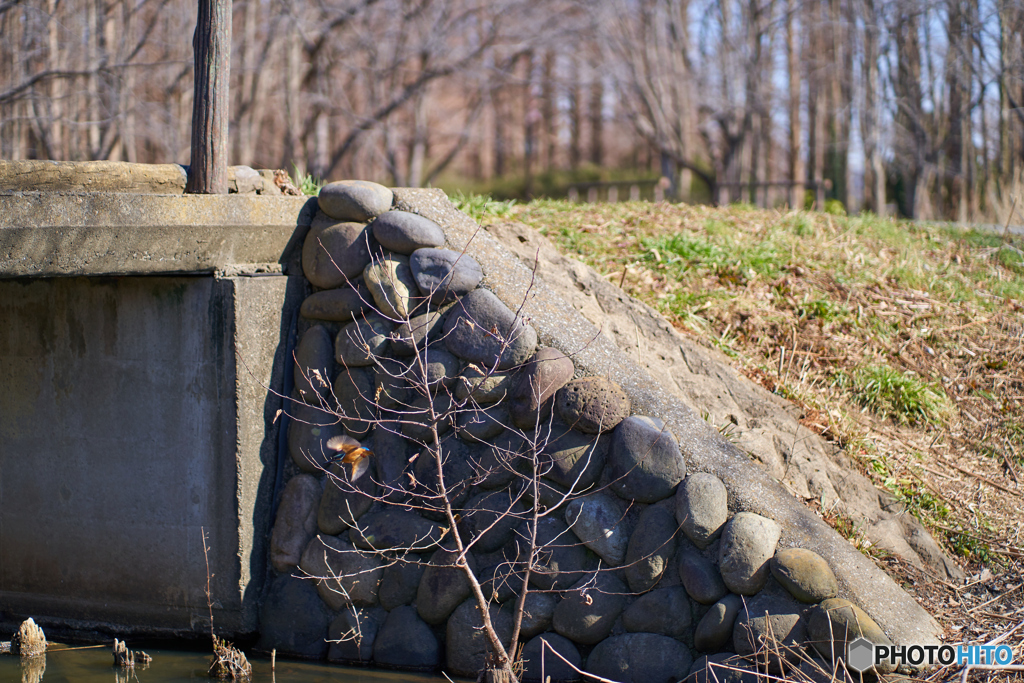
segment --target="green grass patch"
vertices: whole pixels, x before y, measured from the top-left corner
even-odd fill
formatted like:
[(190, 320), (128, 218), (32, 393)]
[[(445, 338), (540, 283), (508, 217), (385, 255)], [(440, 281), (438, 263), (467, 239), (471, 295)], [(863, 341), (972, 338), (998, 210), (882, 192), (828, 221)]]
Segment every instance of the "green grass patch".
[(687, 233), (679, 233), (655, 238), (645, 238), (640, 241), (645, 253), (643, 259), (648, 262), (655, 262), (659, 256), (667, 259), (669, 263), (680, 263), (687, 267), (715, 264), (719, 264), (725, 259), (725, 253), (721, 248), (705, 239), (698, 238)]
[(491, 222), (495, 219), (501, 219), (506, 220), (512, 217), (512, 208), (517, 200), (495, 200), (490, 195), (469, 193), (465, 194), (460, 191), (456, 191), (448, 197), (456, 208), (470, 216), (475, 221), (483, 224)]
[(824, 322), (836, 322), (848, 318), (850, 313), (847, 307), (843, 304), (828, 298), (822, 298), (805, 302), (797, 311), (800, 318), (805, 319), (815, 319)]
[(304, 195), (311, 196), (318, 196), (319, 192), (325, 183), (321, 178), (314, 176), (309, 173), (299, 174), (297, 166), (293, 164), (292, 182)]
[(988, 564), (993, 560), (988, 543), (976, 536), (965, 532), (945, 532), (947, 542), (956, 554), (980, 564)]
[(1003, 267), (1019, 274), (1024, 274), (1024, 251), (1012, 245), (1002, 245), (996, 253), (997, 260)]
[(857, 369), (850, 373), (844, 372), (838, 373), (838, 384), (850, 390), (855, 400), (863, 406), (883, 418), (890, 418), (902, 424), (915, 423), (938, 423), (951, 413), (950, 403), (942, 388), (937, 384), (924, 381), (912, 372), (900, 372), (886, 365), (872, 365)]

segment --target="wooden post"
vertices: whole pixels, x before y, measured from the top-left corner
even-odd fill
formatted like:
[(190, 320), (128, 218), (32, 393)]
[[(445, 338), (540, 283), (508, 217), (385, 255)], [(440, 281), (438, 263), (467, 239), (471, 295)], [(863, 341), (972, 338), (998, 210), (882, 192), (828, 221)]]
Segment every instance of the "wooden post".
[(194, 98), (192, 122), (191, 158), (186, 193), (226, 194), (228, 190), (227, 166), (231, 37), (231, 0), (199, 0), (197, 24), (193, 40), (194, 56)]

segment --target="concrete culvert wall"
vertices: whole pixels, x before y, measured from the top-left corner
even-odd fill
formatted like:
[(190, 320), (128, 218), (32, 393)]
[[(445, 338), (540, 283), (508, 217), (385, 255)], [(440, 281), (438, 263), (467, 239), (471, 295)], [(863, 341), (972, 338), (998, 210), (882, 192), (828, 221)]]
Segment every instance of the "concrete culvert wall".
[(215, 622), (220, 633), (235, 637), (256, 633), (263, 584), (278, 451), (278, 423), (288, 335), (306, 287), (299, 263), (302, 237), (310, 224), (307, 198), (0, 191), (0, 622), (13, 626), (31, 615), (53, 636), (70, 630), (159, 636), (209, 634), (202, 532), (207, 533)]
[[(800, 664), (796, 648), (816, 658), (845, 657), (845, 643), (861, 636), (880, 643), (937, 643), (938, 626), (904, 591), (618, 348), (502, 245), (453, 207), (439, 190), (391, 190), (369, 183), (345, 182), (326, 185), (303, 248), (304, 273), (317, 290), (303, 302), (290, 403), (288, 476), (270, 541), (272, 576), (261, 619), (261, 648), (302, 657), (473, 676), (486, 665), (479, 597), (487, 601), (493, 631), (507, 649), (521, 605), (525, 680), (540, 680), (541, 640), (583, 670), (618, 681), (680, 680), (710, 659), (775, 673)], [(548, 653), (546, 672), (556, 680), (577, 680), (579, 675)], [(772, 637), (794, 650), (789, 656), (764, 653)]]

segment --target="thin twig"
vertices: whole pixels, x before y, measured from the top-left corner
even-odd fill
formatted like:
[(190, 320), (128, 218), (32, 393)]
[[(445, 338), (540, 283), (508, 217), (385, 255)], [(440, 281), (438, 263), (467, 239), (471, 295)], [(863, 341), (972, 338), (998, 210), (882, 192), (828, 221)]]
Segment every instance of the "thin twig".
[(981, 475), (969, 471), (953, 463), (946, 463), (955, 469), (976, 479), (986, 484), (1010, 494), (1020, 497), (1024, 497), (1024, 494), (1014, 491), (995, 482)]
[(201, 526), (201, 534), (204, 554), (204, 558), (206, 566), (206, 582), (205, 591), (208, 607), (210, 619), (210, 627), (211, 639), (217, 639), (214, 633), (212, 605), (211, 582), (211, 575), (209, 566), (207, 540), (205, 533), (205, 528)]

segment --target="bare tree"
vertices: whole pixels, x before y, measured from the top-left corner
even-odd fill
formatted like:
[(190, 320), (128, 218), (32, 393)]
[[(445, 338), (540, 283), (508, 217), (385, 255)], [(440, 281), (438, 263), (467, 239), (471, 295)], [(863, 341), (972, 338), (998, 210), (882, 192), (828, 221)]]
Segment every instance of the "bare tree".
[[(478, 623), (489, 652), (482, 675), (492, 681), (519, 681), (518, 645), (532, 594), (568, 590), (598, 594), (607, 589), (601, 576), (614, 568), (600, 565), (565, 567), (564, 553), (591, 539), (578, 537), (572, 508), (605, 489), (596, 478), (603, 466), (601, 424), (590, 437), (557, 420), (551, 409), (554, 390), (572, 376), (572, 359), (551, 349), (533, 356), (525, 366), (512, 360), (534, 334), (518, 310), (507, 323), (487, 328), (450, 300), (443, 283), (418, 297), (384, 307), (377, 298), (363, 300), (364, 311), (339, 331), (336, 346), (339, 361), (351, 363), (332, 384), (321, 370), (297, 365), (300, 394), (324, 415), (323, 425), (344, 426), (346, 433), (327, 440), (325, 449), (305, 451), (306, 467), (327, 473), (329, 483), (345, 501), (342, 512), (352, 546), (324, 536), (309, 545), (299, 568), (351, 614), (348, 641), (361, 639), (358, 592), (386, 567), (418, 565), (429, 571), (460, 571), (477, 608)], [(484, 330), (489, 351), (455, 378), (444, 373), (446, 335), (457, 334), (459, 327)], [(419, 521), (418, 531), (400, 540), (382, 537), (371, 518), (376, 514), (411, 515)], [(401, 291), (402, 279), (391, 255), (379, 251), (373, 258), (390, 279), (389, 291)], [(575, 448), (569, 461), (552, 458), (553, 445), (571, 440)], [(562, 383), (548, 384), (546, 363), (559, 367)], [(451, 308), (457, 322), (440, 326), (441, 311)], [(382, 355), (389, 342), (411, 355)], [(412, 454), (395, 448), (394, 443), (412, 443)], [(514, 371), (521, 371), (519, 384), (510, 383)], [(300, 403), (289, 412), (301, 417)], [(491, 557), (485, 565), (474, 557)], [(616, 533), (617, 523), (605, 533)]]

